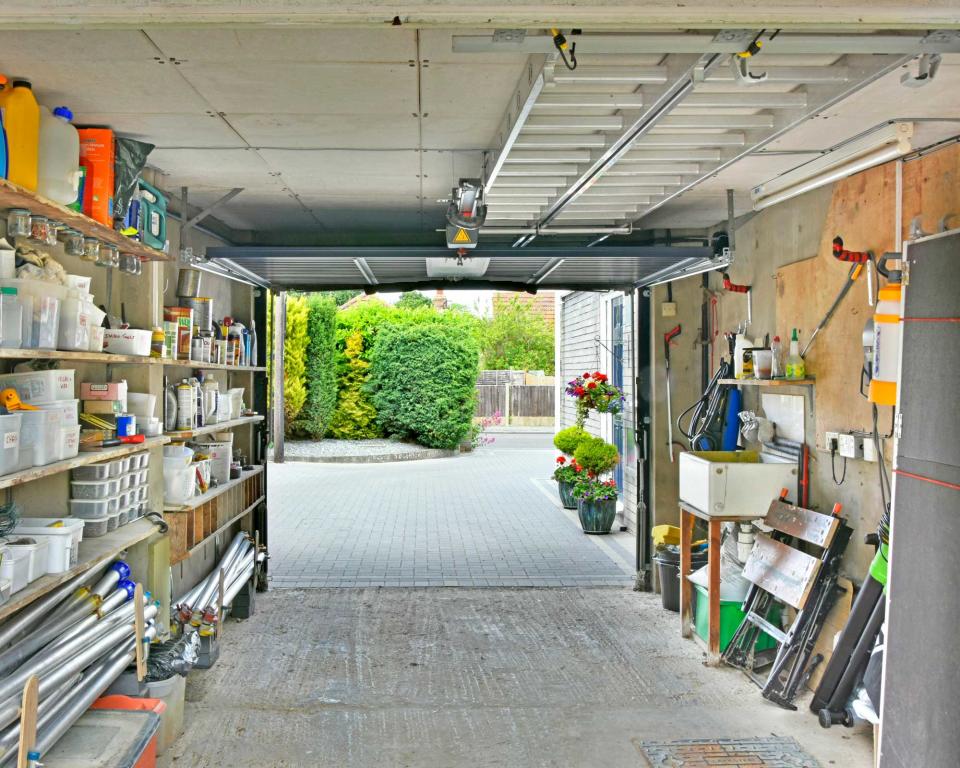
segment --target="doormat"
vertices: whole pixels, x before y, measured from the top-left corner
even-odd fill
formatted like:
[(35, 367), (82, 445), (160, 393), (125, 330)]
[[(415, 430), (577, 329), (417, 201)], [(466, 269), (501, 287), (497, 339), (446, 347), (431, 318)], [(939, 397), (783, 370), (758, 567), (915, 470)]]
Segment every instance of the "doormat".
[(802, 749), (794, 739), (773, 736), (744, 739), (701, 739), (660, 742), (645, 741), (635, 742), (640, 752), (646, 758), (650, 768), (715, 768), (720, 765), (726, 768), (820, 768), (819, 763)]

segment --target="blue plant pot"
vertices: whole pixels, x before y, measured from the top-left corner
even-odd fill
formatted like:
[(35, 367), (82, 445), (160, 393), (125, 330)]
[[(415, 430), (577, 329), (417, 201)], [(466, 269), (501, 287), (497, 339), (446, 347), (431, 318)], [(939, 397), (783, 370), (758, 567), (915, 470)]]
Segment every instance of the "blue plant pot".
[(580, 500), (577, 506), (579, 519), (584, 533), (589, 534), (609, 534), (616, 516), (616, 499), (603, 501), (591, 502)]
[(558, 482), (558, 488), (561, 501), (564, 509), (575, 509), (578, 507), (578, 503), (573, 494), (574, 484), (569, 482)]

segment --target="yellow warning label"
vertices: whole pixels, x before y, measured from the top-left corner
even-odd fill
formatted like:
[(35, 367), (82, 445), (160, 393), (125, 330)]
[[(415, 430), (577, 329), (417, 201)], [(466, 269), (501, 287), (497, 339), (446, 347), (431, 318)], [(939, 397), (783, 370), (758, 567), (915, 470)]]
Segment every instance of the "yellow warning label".
[(460, 227), (453, 239), (453, 243), (471, 243), (470, 237), (466, 230)]

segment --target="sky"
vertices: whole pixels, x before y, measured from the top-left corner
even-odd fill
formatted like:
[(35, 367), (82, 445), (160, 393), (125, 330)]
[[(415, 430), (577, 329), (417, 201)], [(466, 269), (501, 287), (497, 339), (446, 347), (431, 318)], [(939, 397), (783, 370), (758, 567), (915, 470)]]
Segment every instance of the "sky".
[[(492, 299), (494, 292), (488, 291), (445, 289), (444, 294), (449, 302), (463, 305), (479, 316), (489, 316), (492, 312)], [(388, 304), (393, 304), (401, 297), (401, 293), (384, 292), (375, 294)], [(420, 292), (432, 299), (437, 292), (433, 290), (424, 290)]]

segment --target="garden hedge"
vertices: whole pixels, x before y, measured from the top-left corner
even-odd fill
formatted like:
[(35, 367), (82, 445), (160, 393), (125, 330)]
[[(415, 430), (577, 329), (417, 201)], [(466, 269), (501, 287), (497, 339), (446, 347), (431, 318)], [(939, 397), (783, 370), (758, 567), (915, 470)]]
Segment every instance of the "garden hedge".
[(292, 429), (295, 434), (317, 440), (322, 439), (327, 431), (337, 405), (336, 338), (336, 305), (332, 298), (318, 294), (312, 294), (307, 299), (307, 333), (309, 341), (305, 351), (305, 376), (306, 390), (305, 401), (297, 419), (293, 422)]
[(284, 340), (284, 412), (288, 435), (292, 435), (292, 425), (300, 414), (306, 399), (306, 382), (305, 373), (306, 351), (309, 341), (307, 330), (308, 319), (307, 300), (305, 296), (289, 296), (286, 305), (286, 332)]
[(388, 325), (379, 329), (371, 352), (372, 364), (369, 389), (381, 431), (386, 435), (404, 440), (411, 440), (432, 448), (455, 449), (470, 432), (475, 406), (475, 387), (479, 371), (479, 348), (473, 335), (464, 333), (454, 324), (433, 323), (424, 325)]

